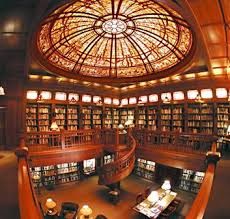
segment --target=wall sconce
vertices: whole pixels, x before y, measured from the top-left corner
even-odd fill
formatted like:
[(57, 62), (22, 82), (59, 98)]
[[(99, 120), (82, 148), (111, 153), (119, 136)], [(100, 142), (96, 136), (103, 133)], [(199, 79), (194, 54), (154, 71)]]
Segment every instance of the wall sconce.
[(202, 98), (199, 93), (198, 93), (195, 99), (195, 102), (199, 103), (203, 103), (204, 102)]
[(77, 100), (73, 97), (69, 100), (69, 104), (76, 104), (77, 102)]
[(40, 103), (44, 102), (43, 98), (41, 94), (39, 94), (37, 98), (37, 102)]

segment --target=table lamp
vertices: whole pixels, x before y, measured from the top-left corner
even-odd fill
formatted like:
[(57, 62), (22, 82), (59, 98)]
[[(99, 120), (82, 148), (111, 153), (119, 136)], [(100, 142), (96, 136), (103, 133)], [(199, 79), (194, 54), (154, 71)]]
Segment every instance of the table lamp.
[(80, 212), (84, 217), (86, 219), (90, 218), (89, 217), (92, 213), (92, 209), (87, 205), (83, 205), (83, 206), (80, 211)]
[(171, 188), (171, 185), (169, 180), (165, 180), (161, 187), (164, 191), (165, 190), (166, 193), (169, 193)]
[(159, 195), (157, 191), (152, 191), (148, 197), (147, 198), (148, 201), (152, 203), (154, 203), (158, 201), (159, 199)]
[(53, 212), (55, 207), (56, 207), (56, 203), (51, 199), (53, 198), (48, 198), (46, 201), (45, 207), (46, 205), (47, 208), (49, 213), (52, 213)]

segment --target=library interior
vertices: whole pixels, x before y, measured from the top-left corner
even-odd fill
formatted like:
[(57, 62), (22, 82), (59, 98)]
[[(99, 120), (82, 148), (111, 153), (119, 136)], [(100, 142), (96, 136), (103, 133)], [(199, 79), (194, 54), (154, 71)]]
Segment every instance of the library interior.
[(9, 219), (185, 219), (230, 219), (229, 199), (230, 159), (230, 0), (19, 0), (8, 0), (0, 2), (0, 176), (1, 195), (0, 200), (0, 218)]

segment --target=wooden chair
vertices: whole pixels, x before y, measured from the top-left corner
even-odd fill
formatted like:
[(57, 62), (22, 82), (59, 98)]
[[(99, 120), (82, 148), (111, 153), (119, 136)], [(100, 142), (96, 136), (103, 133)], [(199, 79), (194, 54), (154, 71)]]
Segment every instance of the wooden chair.
[(167, 219), (171, 217), (169, 216), (171, 216), (175, 213), (176, 209), (176, 207), (172, 206), (169, 205), (164, 211), (160, 214), (159, 219)]
[(146, 199), (150, 194), (151, 192), (151, 188), (149, 187), (147, 187), (144, 192), (144, 195)]
[(97, 215), (95, 219), (107, 219), (107, 217), (101, 214), (99, 215)]
[(144, 200), (144, 195), (142, 193), (138, 193), (136, 197), (136, 205), (140, 203)]
[(60, 212), (59, 219), (67, 219), (65, 218), (71, 219), (75, 219), (77, 215), (79, 207), (79, 205), (75, 203), (71, 202), (63, 202), (61, 206), (61, 210)]

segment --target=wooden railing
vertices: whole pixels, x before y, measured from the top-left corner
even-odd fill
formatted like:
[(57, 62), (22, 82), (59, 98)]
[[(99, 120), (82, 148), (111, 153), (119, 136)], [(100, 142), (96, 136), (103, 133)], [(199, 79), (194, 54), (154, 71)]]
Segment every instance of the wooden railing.
[(154, 131), (146, 129), (133, 129), (133, 135), (137, 143), (137, 146), (152, 146), (153, 150), (155, 148), (169, 150), (173, 150), (185, 152), (200, 153), (205, 153), (211, 149), (212, 144), (217, 138), (211, 135), (193, 134), (189, 134), (176, 132), (164, 131)]
[(191, 208), (187, 216), (186, 215), (186, 219), (202, 219), (204, 215), (209, 199), (211, 191), (214, 178), (215, 171), (215, 167), (217, 162), (220, 158), (220, 153), (218, 152), (216, 152), (216, 143), (213, 143), (211, 151), (206, 154), (207, 160), (207, 166), (208, 164), (206, 171), (201, 187)]
[(128, 149), (126, 154), (123, 155), (125, 156), (119, 157), (113, 162), (103, 165), (98, 172), (99, 172), (99, 179), (98, 183), (101, 185), (108, 185), (119, 182), (120, 181), (129, 175), (132, 171), (134, 167), (135, 161), (135, 152), (136, 144), (135, 140), (131, 134), (130, 130), (127, 135), (127, 145)]
[(91, 129), (87, 130), (65, 131), (56, 132), (58, 131), (40, 132), (31, 132), (27, 133), (26, 140), (26, 144), (28, 147), (30, 152), (31, 151), (40, 151), (56, 149), (62, 149), (79, 146), (80, 145), (87, 145), (91, 144), (92, 145), (99, 144), (110, 145), (117, 144), (116, 129)]
[(21, 139), (20, 143), (19, 148), (16, 149), (16, 154), (18, 158), (18, 194), (19, 198), (20, 218), (23, 219), (41, 219), (45, 217), (43, 217), (38, 203), (31, 180), (29, 169), (27, 161), (28, 152), (28, 148), (25, 147), (25, 144), (23, 139)]

